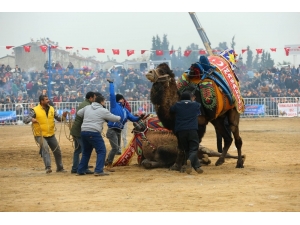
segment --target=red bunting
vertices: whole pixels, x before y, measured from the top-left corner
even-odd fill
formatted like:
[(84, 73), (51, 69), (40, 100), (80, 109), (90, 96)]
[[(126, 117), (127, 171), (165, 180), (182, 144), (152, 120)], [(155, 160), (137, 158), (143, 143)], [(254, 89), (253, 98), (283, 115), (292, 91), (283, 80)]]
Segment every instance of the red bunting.
[(97, 52), (100, 53), (105, 53), (105, 50), (103, 49), (97, 48)]
[(141, 50), (141, 54), (145, 53), (147, 50)]
[(242, 54), (248, 50), (246, 49), (242, 49)]
[(31, 46), (23, 46), (23, 47), (25, 51), (26, 52), (30, 52), (30, 50)]
[(171, 55), (176, 51), (174, 50), (170, 50), (169, 53)]
[(6, 46), (6, 49), (10, 49), (11, 48), (15, 46)]
[(51, 49), (55, 49), (59, 46), (52, 45), (51, 44)]
[(156, 50), (156, 55), (161, 56), (164, 54), (163, 51), (164, 50)]
[(119, 55), (120, 53), (119, 49), (112, 49), (113, 54), (115, 55)]
[(286, 55), (287, 56), (289, 56), (289, 53), (290, 49), (291, 48), (288, 47), (284, 48)]
[(271, 51), (276, 52), (276, 48), (270, 48)]
[(204, 55), (206, 54), (206, 51), (204, 50), (199, 50), (199, 54)]
[(256, 49), (257, 53), (257, 54), (261, 54), (263, 51), (263, 49)]
[(70, 46), (66, 46), (66, 49), (72, 49), (74, 48)]
[(47, 45), (41, 45), (40, 48), (42, 51), (42, 52), (46, 53), (47, 49), (48, 49)]
[(127, 56), (129, 56), (133, 54), (134, 54), (134, 50), (127, 50)]
[(187, 50), (185, 51), (184, 52), (184, 56), (187, 57), (189, 56), (192, 51), (191, 50)]
[(82, 50), (89, 50), (89, 48), (83, 47), (82, 46)]

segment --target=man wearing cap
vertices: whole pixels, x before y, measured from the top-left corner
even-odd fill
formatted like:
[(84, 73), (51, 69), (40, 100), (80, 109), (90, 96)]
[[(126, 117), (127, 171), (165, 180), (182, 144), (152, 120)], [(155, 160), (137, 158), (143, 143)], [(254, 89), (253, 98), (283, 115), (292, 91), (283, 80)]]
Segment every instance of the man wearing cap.
[(197, 117), (200, 113), (200, 103), (196, 102), (197, 101), (192, 101), (192, 95), (190, 92), (186, 91), (180, 95), (180, 101), (176, 103), (170, 107), (170, 113), (175, 113), (175, 124), (174, 133), (176, 134), (180, 148), (185, 153), (185, 157), (187, 161), (186, 173), (190, 174), (192, 171), (192, 166), (197, 173), (203, 173), (197, 154), (199, 146), (198, 127)]
[(146, 115), (143, 115), (143, 114), (138, 117), (131, 114), (125, 106), (124, 99), (123, 95), (119, 94), (115, 94), (113, 80), (109, 79), (106, 80), (109, 82), (110, 100), (110, 112), (115, 115), (120, 116), (121, 118), (120, 122), (113, 122), (109, 121), (107, 125), (108, 127), (106, 136), (109, 140), (112, 149), (110, 151), (107, 158), (105, 163), (106, 169), (110, 172), (114, 172), (114, 169), (112, 169), (112, 164), (115, 156), (121, 146), (121, 132), (128, 120), (132, 122), (136, 122), (143, 118)]

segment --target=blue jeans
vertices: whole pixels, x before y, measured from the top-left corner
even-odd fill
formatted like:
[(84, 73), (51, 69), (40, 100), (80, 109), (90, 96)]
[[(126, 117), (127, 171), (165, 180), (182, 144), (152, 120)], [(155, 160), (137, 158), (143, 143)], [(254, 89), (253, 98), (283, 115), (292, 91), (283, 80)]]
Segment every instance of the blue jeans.
[(100, 133), (96, 132), (82, 131), (81, 133), (81, 137), (83, 145), (82, 157), (79, 164), (78, 168), (77, 173), (84, 173), (88, 169), (88, 165), (93, 148), (95, 148), (97, 157), (96, 160), (96, 164), (94, 172), (101, 173), (103, 172), (104, 163), (106, 154), (106, 149), (104, 141)]
[(77, 171), (80, 160), (80, 154), (82, 153), (83, 147), (82, 139), (81, 137), (77, 137), (73, 136), (74, 143), (74, 147), (73, 160), (72, 171)]
[(113, 163), (114, 158), (116, 154), (119, 150), (121, 145), (121, 130), (119, 131), (116, 130), (111, 128), (108, 128), (107, 131), (106, 136), (109, 140), (110, 144), (112, 148), (109, 153), (107, 159), (108, 163)]

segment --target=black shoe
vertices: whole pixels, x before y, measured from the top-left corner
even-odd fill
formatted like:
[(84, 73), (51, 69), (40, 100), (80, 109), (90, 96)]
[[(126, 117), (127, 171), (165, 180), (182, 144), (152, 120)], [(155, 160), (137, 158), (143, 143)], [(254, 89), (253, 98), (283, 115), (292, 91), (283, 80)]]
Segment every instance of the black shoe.
[(121, 152), (117, 152), (116, 155), (121, 155), (123, 153)]
[(93, 166), (89, 165), (88, 168), (93, 168)]
[(86, 173), (77, 173), (76, 176), (86, 175)]
[(85, 173), (86, 174), (93, 174), (95, 173), (90, 170), (86, 170)]
[(51, 168), (47, 168), (46, 171), (47, 174), (52, 172), (52, 169)]
[(109, 79), (109, 77), (107, 80), (109, 83), (113, 83), (114, 81), (114, 79)]
[(73, 174), (77, 173), (77, 170), (71, 170), (71, 174)]
[(108, 173), (104, 173), (106, 172), (99, 173), (95, 172), (94, 175), (97, 176), (106, 176), (110, 174)]

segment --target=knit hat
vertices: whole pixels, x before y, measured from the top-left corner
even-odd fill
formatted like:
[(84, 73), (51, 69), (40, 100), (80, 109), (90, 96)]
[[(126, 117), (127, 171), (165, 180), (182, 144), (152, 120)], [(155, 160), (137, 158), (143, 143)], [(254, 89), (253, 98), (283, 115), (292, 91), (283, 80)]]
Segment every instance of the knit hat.
[(119, 100), (124, 99), (123, 95), (119, 94), (116, 94), (116, 101), (119, 102)]
[(180, 100), (191, 100), (191, 93), (189, 92), (183, 92), (180, 97)]

